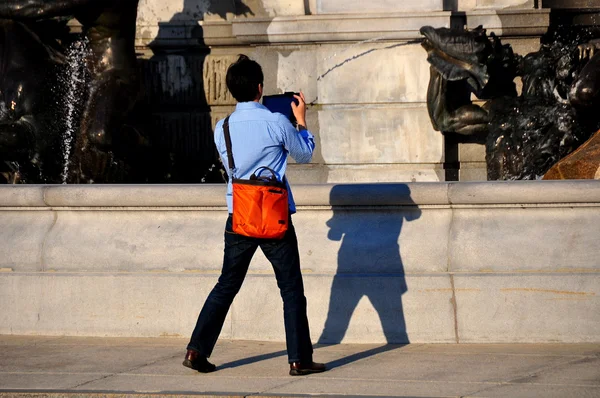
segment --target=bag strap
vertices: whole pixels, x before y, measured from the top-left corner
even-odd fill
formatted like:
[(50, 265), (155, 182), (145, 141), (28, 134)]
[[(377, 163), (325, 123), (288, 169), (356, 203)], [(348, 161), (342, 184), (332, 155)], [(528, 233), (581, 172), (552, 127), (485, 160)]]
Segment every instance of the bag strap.
[(235, 164), (232, 151), (232, 147), (229, 126), (229, 121), (230, 115), (228, 115), (225, 119), (224, 121), (223, 128), (226, 147), (228, 159), (228, 164), (233, 176), (233, 169), (235, 168)]
[(277, 181), (278, 181), (274, 170), (266, 166), (259, 166), (254, 172), (249, 179), (254, 180), (259, 179), (261, 175), (262, 171), (267, 170), (271, 173), (271, 175), (268, 180)]
[[(227, 154), (228, 158), (228, 165), (233, 177), (233, 169), (235, 168), (235, 164), (232, 151), (232, 147), (230, 134), (229, 123), (229, 119), (231, 115), (228, 115), (224, 121), (223, 128)], [(271, 169), (265, 166), (263, 166), (258, 168), (255, 172), (263, 168), (271, 171), (273, 177), (275, 178), (275, 172)], [(282, 179), (282, 182), (287, 183), (285, 174)]]

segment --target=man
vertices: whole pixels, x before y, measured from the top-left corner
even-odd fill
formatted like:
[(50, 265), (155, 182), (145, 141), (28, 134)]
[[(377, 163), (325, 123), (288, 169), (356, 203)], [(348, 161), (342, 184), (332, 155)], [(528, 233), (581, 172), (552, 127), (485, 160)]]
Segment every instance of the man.
[[(229, 165), (223, 129), (223, 119), (217, 123), (215, 131), (215, 143), (224, 165), (228, 168), (229, 183), (226, 196), (229, 213), (225, 229), (225, 242), (223, 268), (218, 282), (209, 295), (199, 316), (189, 344), (183, 365), (204, 373), (215, 371), (215, 366), (208, 361), (221, 330), (230, 305), (241, 286), (255, 251), (259, 246), (273, 267), (284, 305), (284, 319), (290, 375), (303, 375), (325, 371), (325, 365), (313, 362), (310, 336), (296, 234), (290, 218), (287, 232), (282, 239), (270, 239), (252, 238), (234, 233), (232, 226), (233, 203), (231, 182), (233, 178)], [(229, 124), (233, 157), (235, 161), (235, 178), (247, 180), (258, 167), (267, 166), (274, 171), (279, 181), (283, 181), (286, 169), (288, 152), (298, 163), (309, 163), (315, 146), (313, 135), (307, 130), (305, 121), (306, 107), (303, 93), (294, 96), (299, 104), (292, 103), (292, 109), (298, 123), (298, 132), (286, 117), (278, 113), (272, 113), (259, 103), (263, 92), (263, 74), (260, 65), (241, 54), (239, 59), (229, 67), (226, 77), (227, 87), (238, 103), (234, 112), (230, 115)], [(295, 213), (295, 205), (288, 184), (290, 214)]]

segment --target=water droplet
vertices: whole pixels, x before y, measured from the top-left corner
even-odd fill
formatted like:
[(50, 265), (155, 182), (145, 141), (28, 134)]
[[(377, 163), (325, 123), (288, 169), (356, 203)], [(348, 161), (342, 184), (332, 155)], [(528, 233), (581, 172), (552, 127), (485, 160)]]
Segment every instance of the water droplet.
[(65, 77), (67, 90), (65, 97), (66, 112), (65, 119), (65, 129), (62, 135), (63, 164), (62, 183), (66, 185), (68, 176), (72, 150), (74, 143), (76, 134), (79, 129), (79, 119), (77, 114), (84, 88), (82, 84), (85, 82), (84, 76), (85, 61), (88, 51), (88, 44), (87, 39), (73, 43), (67, 51), (67, 57), (68, 63), (67, 68), (67, 72)]

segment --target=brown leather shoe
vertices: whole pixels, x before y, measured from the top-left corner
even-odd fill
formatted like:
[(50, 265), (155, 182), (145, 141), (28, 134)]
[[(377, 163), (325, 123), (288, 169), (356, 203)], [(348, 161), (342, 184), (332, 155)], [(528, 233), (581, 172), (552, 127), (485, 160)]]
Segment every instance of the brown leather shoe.
[(293, 376), (305, 375), (313, 373), (318, 373), (323, 372), (327, 370), (325, 364), (321, 363), (310, 362), (305, 363), (301, 362), (294, 362), (290, 364), (290, 375)]
[(198, 352), (191, 350), (187, 350), (185, 358), (183, 362), (183, 366), (193, 369), (199, 372), (206, 373), (212, 372), (216, 370), (216, 366), (207, 361), (207, 357), (201, 356)]

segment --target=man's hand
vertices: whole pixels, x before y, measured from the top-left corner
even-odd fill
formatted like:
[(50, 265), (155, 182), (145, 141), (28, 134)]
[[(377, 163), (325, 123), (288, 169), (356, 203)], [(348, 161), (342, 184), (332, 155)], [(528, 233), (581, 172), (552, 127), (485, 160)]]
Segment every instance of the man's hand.
[(304, 94), (300, 91), (299, 95), (294, 95), (294, 97), (298, 102), (298, 104), (292, 101), (291, 105), (293, 113), (295, 117), (298, 124), (307, 127), (305, 118), (306, 112), (306, 106)]

